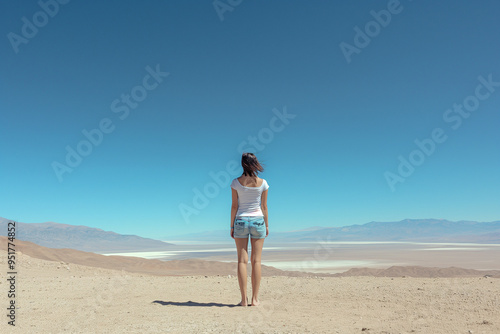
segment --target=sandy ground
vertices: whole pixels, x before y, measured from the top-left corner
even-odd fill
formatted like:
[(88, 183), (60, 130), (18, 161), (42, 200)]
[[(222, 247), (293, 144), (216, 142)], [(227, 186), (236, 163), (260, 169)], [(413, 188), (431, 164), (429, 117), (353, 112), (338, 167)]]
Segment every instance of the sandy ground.
[[(374, 277), (262, 277), (260, 298), (262, 304), (256, 308), (235, 306), (240, 300), (237, 276), (155, 276), (37, 259), (18, 253), (18, 271), (16, 285), (16, 328), (8, 327), (5, 314), (0, 327), (2, 333), (466, 333), (500, 333), (500, 279), (485, 277), (449, 278)], [(6, 252), (1, 252), (2, 279), (0, 286), (4, 315), (7, 307)], [(249, 279), (247, 295), (251, 296), (251, 284)]]

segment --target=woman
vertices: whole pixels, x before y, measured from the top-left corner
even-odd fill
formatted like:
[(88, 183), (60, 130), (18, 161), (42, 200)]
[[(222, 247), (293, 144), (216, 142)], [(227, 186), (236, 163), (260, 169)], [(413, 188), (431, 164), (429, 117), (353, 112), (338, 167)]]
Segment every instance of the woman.
[(241, 162), (243, 169), (243, 174), (239, 177), (234, 179), (231, 184), (232, 192), (231, 221), (231, 236), (236, 242), (238, 261), (238, 279), (242, 298), (239, 305), (244, 306), (248, 306), (247, 291), (248, 235), (251, 239), (252, 252), (251, 256), (252, 272), (252, 299), (251, 306), (259, 306), (258, 295), (261, 277), (261, 256), (264, 240), (269, 235), (268, 222), (267, 197), (269, 187), (266, 180), (262, 179), (257, 176), (258, 172), (263, 172), (263, 168), (253, 153), (243, 153)]

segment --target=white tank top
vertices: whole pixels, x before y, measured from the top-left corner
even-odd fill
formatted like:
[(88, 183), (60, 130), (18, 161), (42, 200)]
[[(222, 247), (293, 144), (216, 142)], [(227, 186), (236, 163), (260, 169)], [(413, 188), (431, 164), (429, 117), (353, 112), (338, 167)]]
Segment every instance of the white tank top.
[(261, 193), (269, 188), (269, 186), (264, 178), (261, 187), (248, 187), (241, 185), (237, 178), (234, 178), (230, 186), (237, 191), (238, 195), (238, 209), (236, 217), (241, 216), (263, 216), (263, 213), (261, 209)]

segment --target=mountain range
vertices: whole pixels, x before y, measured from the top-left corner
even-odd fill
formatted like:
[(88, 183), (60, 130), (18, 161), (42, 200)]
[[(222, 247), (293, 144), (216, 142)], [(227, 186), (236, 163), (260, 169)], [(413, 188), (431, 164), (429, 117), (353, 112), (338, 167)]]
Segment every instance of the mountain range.
[[(53, 248), (69, 248), (82, 251), (97, 252), (122, 252), (136, 250), (150, 251), (161, 250), (168, 250), (173, 244), (168, 243), (158, 240), (148, 238), (144, 238), (136, 235), (124, 235), (113, 232), (81, 225), (70, 225), (51, 222), (39, 223), (28, 223), (16, 222), (16, 239), (33, 242), (38, 245)], [(6, 236), (8, 219), (0, 218), (0, 236)]]
[[(285, 232), (274, 232), (271, 223), (269, 238), (275, 241), (283, 242), (346, 241), (396, 241), (419, 242), (447, 242), (470, 243), (500, 243), (500, 221), (486, 222), (464, 221), (450, 221), (442, 219), (407, 219), (395, 222), (370, 222), (365, 224), (336, 227), (325, 227), (317, 226), (300, 230)], [(180, 240), (205, 240), (218, 241), (227, 240), (229, 229), (225, 230), (207, 231), (176, 236)]]
[[(286, 232), (274, 232), (271, 224), (270, 228), (269, 241), (290, 243), (297, 242), (338, 241), (384, 241), (476, 243), (489, 243), (500, 244), (500, 221), (489, 222), (459, 221), (455, 222), (441, 219), (407, 219), (397, 222), (370, 222), (365, 224), (336, 227), (325, 227), (317, 226), (304, 229)], [(136, 235), (124, 235), (113, 232), (81, 225), (77, 226), (50, 222), (44, 223), (23, 223), (17, 222), (17, 239), (32, 242), (42, 246), (53, 248), (70, 248), (83, 251), (100, 252), (115, 252), (168, 250), (174, 248), (175, 244), (154, 239), (141, 237)], [(229, 229), (221, 230), (204, 231), (176, 236), (165, 236), (162, 240), (182, 240), (210, 242), (226, 242), (230, 240)], [(0, 217), (0, 235), (6, 236), (8, 220)]]

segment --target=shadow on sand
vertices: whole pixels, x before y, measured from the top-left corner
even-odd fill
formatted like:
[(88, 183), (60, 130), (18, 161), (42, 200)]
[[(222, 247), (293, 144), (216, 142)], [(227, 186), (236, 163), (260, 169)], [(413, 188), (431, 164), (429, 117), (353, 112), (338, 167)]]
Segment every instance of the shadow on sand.
[(183, 302), (165, 301), (157, 300), (156, 300), (151, 303), (157, 303), (163, 305), (188, 306), (209, 307), (241, 307), (240, 305), (236, 304), (231, 304), (213, 303), (215, 302), (207, 303), (203, 303), (191, 301)]

